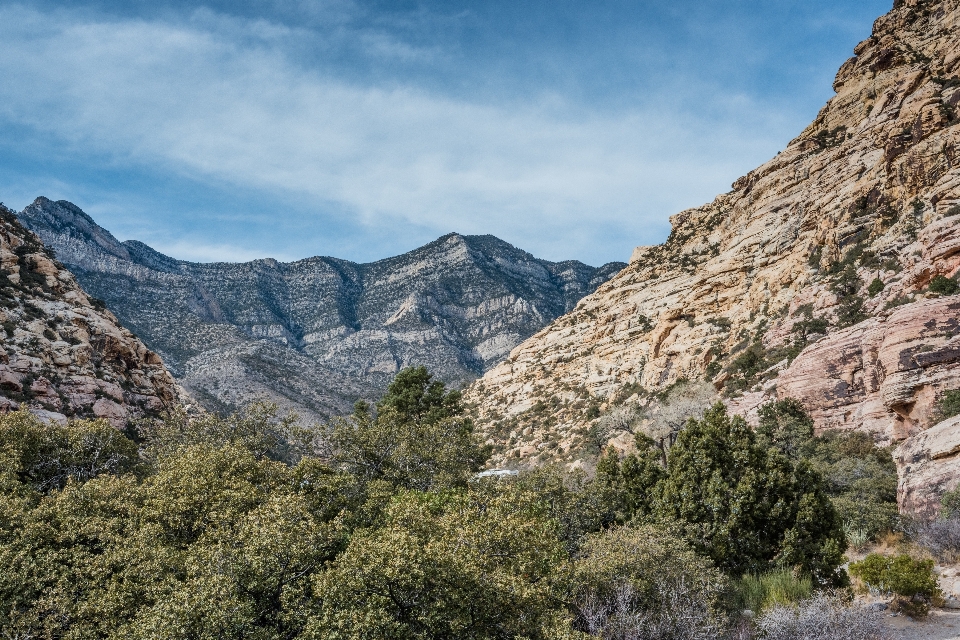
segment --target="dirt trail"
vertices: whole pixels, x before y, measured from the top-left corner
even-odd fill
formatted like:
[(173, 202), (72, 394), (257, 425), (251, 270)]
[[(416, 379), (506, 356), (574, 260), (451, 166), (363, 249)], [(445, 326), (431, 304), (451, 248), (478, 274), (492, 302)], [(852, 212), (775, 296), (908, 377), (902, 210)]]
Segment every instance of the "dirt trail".
[(886, 618), (888, 625), (899, 632), (898, 639), (903, 640), (960, 640), (960, 611), (954, 610), (934, 610), (925, 621), (915, 621), (903, 616)]

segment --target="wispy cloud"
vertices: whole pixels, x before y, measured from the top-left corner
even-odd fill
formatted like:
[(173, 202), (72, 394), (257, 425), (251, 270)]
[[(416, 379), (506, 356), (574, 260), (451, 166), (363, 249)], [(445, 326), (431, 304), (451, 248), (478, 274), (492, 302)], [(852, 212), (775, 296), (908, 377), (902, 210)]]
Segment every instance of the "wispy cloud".
[[(264, 258), (262, 252), (228, 244), (206, 243), (197, 243), (186, 241), (178, 241), (167, 243), (161, 241), (154, 244), (153, 248), (167, 255), (175, 256), (182, 260), (198, 262), (244, 262)], [(270, 256), (280, 261), (293, 261), (295, 257), (282, 255), (274, 255)]]
[[(369, 227), (397, 220), (439, 232), (494, 233), (544, 257), (625, 258), (631, 245), (650, 242), (663, 233), (665, 215), (707, 200), (785, 141), (784, 132), (797, 121), (794, 113), (767, 113), (743, 95), (715, 96), (735, 116), (725, 121), (693, 118), (683, 95), (635, 109), (589, 109), (546, 93), (527, 103), (467, 100), (400, 83), (378, 86), (348, 81), (300, 63), (282, 43), (290, 34), (285, 27), (259, 21), (244, 22), (208, 13), (176, 24), (159, 20), (90, 18), (68, 12), (42, 13), (25, 6), (0, 7), (0, 119), (54, 136), (73, 148), (105, 154), (116, 162), (156, 168), (194, 178), (287, 194), (314, 201), (318, 210), (331, 203)], [(177, 257), (195, 259), (237, 258), (249, 253), (234, 242), (222, 245), (170, 244), (164, 248)], [(366, 46), (400, 58), (431, 54), (371, 35)]]

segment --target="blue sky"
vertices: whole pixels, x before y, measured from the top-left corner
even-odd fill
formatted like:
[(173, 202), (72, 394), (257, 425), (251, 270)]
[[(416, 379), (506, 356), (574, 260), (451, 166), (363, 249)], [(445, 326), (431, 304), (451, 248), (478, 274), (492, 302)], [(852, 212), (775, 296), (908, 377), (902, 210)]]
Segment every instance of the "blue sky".
[(171, 1), (81, 2), (0, 3), (0, 200), (19, 210), (39, 195), (73, 201), (121, 239), (137, 239), (178, 258), (201, 261), (327, 255), (367, 262), (410, 250), (448, 232), (491, 233), (548, 260), (575, 258), (593, 264), (626, 259), (634, 245), (660, 243), (669, 232), (668, 215), (709, 201), (744, 173), (772, 156), (807, 125), (830, 95), (833, 75), (891, 0), (726, 1), (674, 0), (572, 2), (568, 0), (407, 2), (274, 0), (199, 3)]

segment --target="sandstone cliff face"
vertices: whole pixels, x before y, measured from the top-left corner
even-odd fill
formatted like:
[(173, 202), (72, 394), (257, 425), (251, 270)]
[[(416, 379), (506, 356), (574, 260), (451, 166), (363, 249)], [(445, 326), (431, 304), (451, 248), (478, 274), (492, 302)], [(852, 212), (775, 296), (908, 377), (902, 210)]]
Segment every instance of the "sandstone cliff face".
[(257, 397), (267, 397), (311, 420), (348, 411), (357, 397), (375, 397), (401, 367), (422, 364), (450, 384), (469, 382), (504, 357), (518, 343), (560, 315), (624, 266), (613, 262), (598, 269), (574, 261), (555, 263), (539, 260), (491, 236), (461, 236), (453, 233), (407, 254), (369, 264), (359, 264), (334, 258), (316, 257), (287, 264), (268, 259), (239, 264), (196, 264), (169, 258), (136, 241), (119, 242), (73, 204), (40, 198), (19, 214), (24, 224), (38, 234), (74, 272), (82, 285), (157, 351), (190, 393), (209, 409), (230, 409)]
[(174, 379), (164, 367), (159, 356), (123, 327), (112, 314), (86, 295), (74, 278), (41, 243), (37, 237), (22, 226), (13, 213), (0, 205), (0, 321), (4, 330), (0, 335), (0, 411), (17, 410), (22, 404), (41, 417), (62, 421), (70, 417), (103, 417), (121, 428), (132, 418), (158, 414), (178, 401)]
[(934, 425), (936, 400), (944, 389), (960, 387), (959, 297), (939, 297), (927, 288), (935, 276), (954, 277), (960, 265), (960, 85), (960, 1), (904, 1), (876, 21), (872, 35), (839, 70), (834, 86), (836, 93), (811, 125), (774, 159), (733, 183), (733, 190), (707, 205), (672, 216), (672, 234), (664, 245), (637, 248), (628, 267), (563, 316), (512, 351), (508, 359), (485, 374), (467, 393), (498, 451), (497, 461), (575, 460), (580, 454), (594, 414), (642, 389), (658, 390), (681, 378), (714, 380), (734, 409), (749, 414), (763, 400), (790, 395), (800, 398), (816, 417), (818, 428), (866, 429), (883, 442), (900, 441)]

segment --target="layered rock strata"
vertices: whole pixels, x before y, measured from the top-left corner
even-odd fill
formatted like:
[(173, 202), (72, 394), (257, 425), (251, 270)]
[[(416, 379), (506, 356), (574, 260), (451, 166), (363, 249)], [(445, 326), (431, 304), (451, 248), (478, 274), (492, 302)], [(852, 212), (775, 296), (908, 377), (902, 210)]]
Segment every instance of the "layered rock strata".
[(286, 264), (268, 258), (245, 263), (197, 264), (169, 258), (136, 241), (120, 242), (73, 204), (40, 198), (18, 215), (26, 226), (35, 231), (75, 273), (81, 284), (156, 350), (190, 393), (209, 409), (231, 410), (256, 397), (266, 397), (310, 420), (347, 412), (358, 397), (375, 398), (400, 367), (425, 364), (438, 378), (455, 385), (467, 383), (504, 358), (514, 346), (566, 311), (625, 265), (614, 262), (597, 269), (575, 261), (555, 263), (537, 259), (493, 237), (451, 234), (407, 254), (368, 264), (318, 256)]
[(160, 357), (120, 324), (112, 314), (86, 295), (74, 278), (42, 244), (38, 238), (19, 223), (13, 212), (0, 206), (0, 344), (0, 412), (12, 411), (24, 406), (43, 418), (64, 421), (71, 417), (105, 418), (119, 428), (125, 426), (130, 419), (159, 414), (179, 401), (177, 388)]
[(955, 278), (960, 260), (960, 16), (959, 0), (904, 0), (875, 22), (871, 37), (859, 44), (837, 75), (832, 98), (809, 127), (772, 160), (743, 177), (711, 203), (672, 216), (672, 233), (664, 245), (637, 248), (629, 266), (566, 314), (517, 347), (503, 363), (490, 370), (468, 393), (502, 463), (525, 464), (547, 459), (571, 462), (580, 457), (597, 415), (609, 406), (665, 387), (681, 379), (712, 379), (734, 409), (749, 414), (765, 399), (789, 396), (799, 397), (815, 417), (818, 429), (860, 429), (874, 433), (880, 443), (899, 442), (934, 425), (937, 402), (944, 390), (960, 387), (960, 346), (957, 342), (960, 297), (939, 297), (952, 288), (935, 277)]

